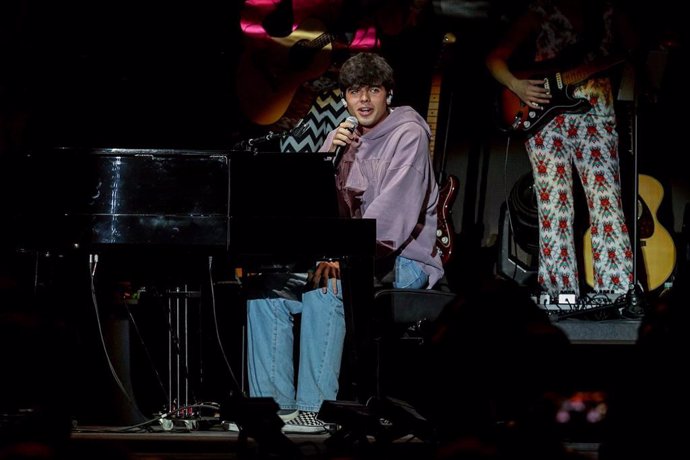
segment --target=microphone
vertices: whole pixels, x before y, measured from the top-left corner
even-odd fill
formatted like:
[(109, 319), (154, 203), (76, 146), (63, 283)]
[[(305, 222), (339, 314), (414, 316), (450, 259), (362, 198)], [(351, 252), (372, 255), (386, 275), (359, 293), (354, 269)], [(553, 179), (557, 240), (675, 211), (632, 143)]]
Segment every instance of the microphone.
[[(334, 155), (333, 162), (334, 168), (336, 171), (338, 167), (345, 149), (349, 146), (347, 144), (343, 146), (338, 145), (334, 151)], [(352, 128), (348, 128), (349, 132), (354, 132), (358, 125), (358, 119), (354, 116), (348, 116), (345, 121), (349, 122), (354, 125)]]

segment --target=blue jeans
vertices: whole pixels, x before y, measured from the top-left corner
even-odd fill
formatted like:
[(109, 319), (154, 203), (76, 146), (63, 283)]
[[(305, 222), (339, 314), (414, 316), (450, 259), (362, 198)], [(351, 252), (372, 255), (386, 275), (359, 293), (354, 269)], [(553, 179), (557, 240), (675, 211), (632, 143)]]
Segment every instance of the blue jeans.
[[(337, 295), (330, 289), (324, 294), (320, 288), (304, 292), (307, 278), (305, 273), (272, 273), (259, 279), (264, 297), (248, 300), (247, 307), (248, 331), (248, 364), (249, 392), (251, 397), (272, 397), (281, 408), (286, 410), (319, 411), (323, 400), (336, 400), (339, 387), (339, 379), (345, 334), (345, 317), (340, 280)], [(429, 279), (417, 262), (399, 256), (395, 263), (395, 288), (425, 288)], [(294, 371), (294, 318), (295, 314), (301, 314), (301, 319), (298, 374)]]

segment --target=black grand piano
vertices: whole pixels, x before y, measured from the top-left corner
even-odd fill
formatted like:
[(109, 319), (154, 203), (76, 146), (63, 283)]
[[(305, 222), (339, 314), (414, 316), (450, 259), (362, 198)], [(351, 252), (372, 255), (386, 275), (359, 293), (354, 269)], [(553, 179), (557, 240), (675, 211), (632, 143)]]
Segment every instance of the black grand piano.
[[(375, 221), (367, 219), (338, 219), (331, 156), (321, 153), (297, 153), (160, 149), (91, 149), (57, 148), (29, 154), (3, 162), (0, 203), (4, 217), (0, 232), (3, 254), (19, 251), (40, 260), (47, 255), (76, 260), (86, 273), (87, 257), (100, 256), (101, 261), (124, 261), (117, 268), (117, 277), (154, 277), (164, 271), (178, 283), (208, 281), (205, 260), (212, 258), (232, 273), (235, 267), (249, 267), (307, 259), (336, 258), (343, 260), (343, 292), (348, 313), (348, 337), (358, 343), (357, 328), (366, 327), (364, 319), (355, 321), (354, 306), (366, 312), (373, 299), (373, 266), (375, 247)], [(351, 341), (351, 361), (355, 367), (358, 345)], [(41, 278), (37, 273), (32, 273), (32, 281)]]
[(338, 218), (332, 174), (332, 156), (322, 153), (299, 153), (146, 149), (83, 149), (61, 148), (28, 154), (6, 166), (4, 214), (9, 220), (4, 241), (26, 248), (64, 251), (74, 249), (101, 251), (193, 250), (202, 253), (277, 258), (285, 256), (306, 255), (318, 257), (371, 256), (374, 250), (374, 222)]

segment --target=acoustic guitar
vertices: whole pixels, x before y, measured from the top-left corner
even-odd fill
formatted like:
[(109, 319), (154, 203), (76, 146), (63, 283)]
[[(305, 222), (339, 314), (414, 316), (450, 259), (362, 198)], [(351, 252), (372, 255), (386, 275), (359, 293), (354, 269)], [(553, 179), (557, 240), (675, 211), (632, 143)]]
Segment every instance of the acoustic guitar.
[[(673, 273), (676, 262), (676, 251), (673, 239), (669, 232), (658, 221), (656, 215), (663, 198), (663, 188), (660, 182), (651, 176), (639, 174), (638, 190), (639, 196), (637, 202), (638, 232), (641, 253), (644, 263), (647, 284), (646, 288), (648, 292), (660, 287)], [(584, 237), (583, 246), (584, 268), (586, 282), (594, 288), (593, 257), (597, 256), (592, 253), (591, 231), (589, 228)]]
[(272, 37), (249, 41), (239, 60), (236, 83), (239, 106), (244, 115), (252, 122), (259, 125), (270, 125), (278, 121), (287, 111), (300, 85), (324, 74), (331, 65), (333, 43), (337, 38), (335, 34), (327, 33), (321, 21), (314, 19), (306, 19), (289, 36), (280, 38)]
[(544, 86), (550, 93), (552, 97), (550, 103), (540, 109), (530, 108), (514, 93), (505, 87), (502, 89), (500, 102), (502, 123), (506, 130), (512, 133), (529, 134), (539, 129), (556, 116), (565, 113), (581, 113), (590, 109), (592, 104), (586, 99), (573, 96), (576, 86), (593, 76), (624, 62), (626, 58), (618, 56), (607, 56), (565, 71), (546, 70), (554, 64), (546, 63), (540, 65), (541, 71), (536, 70), (516, 72), (519, 77), (544, 81)]

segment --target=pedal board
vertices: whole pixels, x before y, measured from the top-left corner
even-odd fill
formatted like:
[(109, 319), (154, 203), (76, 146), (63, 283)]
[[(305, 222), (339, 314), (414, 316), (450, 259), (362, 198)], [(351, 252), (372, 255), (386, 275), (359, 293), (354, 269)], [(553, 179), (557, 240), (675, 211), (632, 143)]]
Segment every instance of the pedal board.
[(576, 294), (559, 294), (558, 298), (554, 299), (548, 294), (541, 294), (538, 296), (532, 296), (532, 300), (542, 309), (547, 311), (550, 315), (559, 318), (571, 317), (579, 315), (605, 311), (622, 309), (625, 305), (625, 294), (603, 293), (596, 293), (577, 298)]

